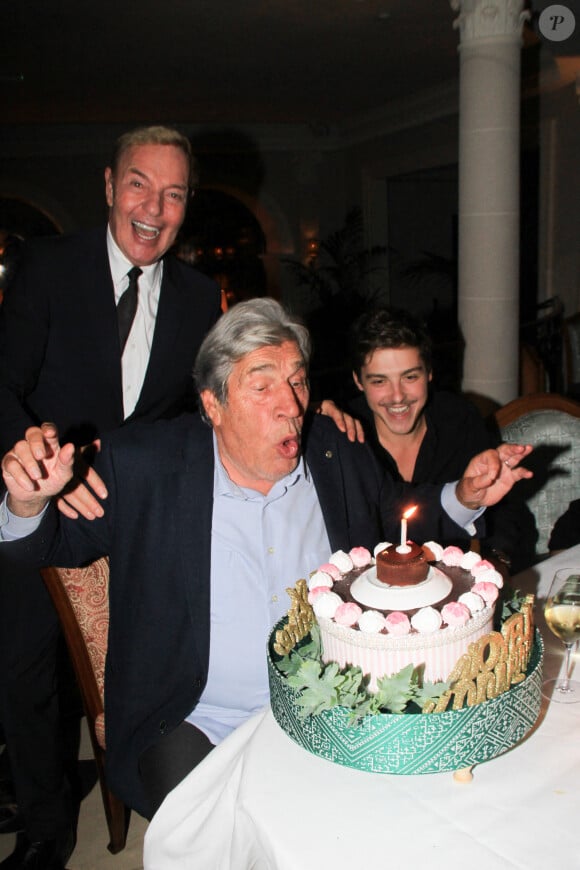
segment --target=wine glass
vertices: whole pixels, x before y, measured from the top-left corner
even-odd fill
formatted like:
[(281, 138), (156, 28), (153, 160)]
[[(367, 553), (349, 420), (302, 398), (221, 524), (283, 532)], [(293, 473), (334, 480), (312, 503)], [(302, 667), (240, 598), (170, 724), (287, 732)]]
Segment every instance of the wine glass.
[(580, 683), (569, 679), (570, 656), (573, 645), (580, 637), (580, 572), (569, 568), (557, 570), (550, 587), (544, 609), (544, 613), (547, 625), (554, 635), (562, 641), (566, 648), (566, 657), (564, 678), (545, 681), (543, 685), (543, 694), (555, 701), (565, 703), (580, 702)]

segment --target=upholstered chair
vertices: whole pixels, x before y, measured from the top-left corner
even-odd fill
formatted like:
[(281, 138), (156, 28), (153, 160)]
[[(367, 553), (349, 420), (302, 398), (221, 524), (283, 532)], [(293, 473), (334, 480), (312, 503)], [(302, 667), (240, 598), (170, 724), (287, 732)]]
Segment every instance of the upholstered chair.
[(125, 847), (130, 811), (108, 788), (104, 768), (104, 755), (106, 750), (104, 710), (104, 676), (108, 634), (109, 616), (108, 586), (109, 578), (108, 559), (104, 557), (84, 567), (75, 569), (52, 567), (43, 570), (42, 575), (58, 614), (81, 694), (99, 778), (103, 802), (110, 838), (108, 848), (114, 855)]
[(539, 558), (547, 554), (550, 535), (555, 522), (567, 509), (571, 501), (580, 497), (580, 404), (557, 394), (547, 393), (537, 393), (516, 399), (499, 409), (494, 416), (502, 437), (504, 441), (533, 445), (534, 450), (524, 464), (534, 472), (533, 479), (520, 482), (517, 486), (534, 516), (538, 533), (537, 554)]

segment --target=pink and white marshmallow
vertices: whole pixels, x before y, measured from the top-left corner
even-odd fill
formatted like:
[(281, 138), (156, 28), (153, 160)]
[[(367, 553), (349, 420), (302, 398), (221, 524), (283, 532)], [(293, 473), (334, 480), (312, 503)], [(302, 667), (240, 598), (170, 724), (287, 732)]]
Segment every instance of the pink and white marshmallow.
[(482, 597), (476, 593), (471, 591), (462, 594), (459, 596), (458, 601), (466, 606), (472, 615), (479, 612), (485, 608), (485, 603)]
[(319, 618), (325, 618), (332, 619), (334, 616), (338, 608), (343, 602), (339, 595), (331, 591), (327, 591), (322, 594), (318, 595), (312, 604), (315, 615)]
[(371, 561), (371, 554), (368, 549), (361, 547), (354, 547), (348, 552), (355, 568), (361, 568), (367, 566)]
[(486, 559), (479, 558), (476, 563), (472, 566), (471, 571), (474, 577), (478, 576), (480, 573), (485, 572), (490, 569), (495, 569), (492, 563)]
[(481, 596), (486, 603), (486, 604), (491, 605), (496, 601), (499, 595), (498, 587), (493, 583), (483, 581), (474, 584), (471, 591)]
[(335, 565), (340, 571), (343, 574), (347, 573), (353, 569), (353, 563), (351, 557), (341, 549), (332, 554), (329, 559), (330, 563)]
[(418, 632), (424, 634), (432, 633), (438, 630), (442, 623), (442, 617), (439, 611), (432, 607), (428, 606), (422, 608), (413, 615), (411, 619), (411, 626)]
[(504, 584), (503, 578), (500, 572), (493, 567), (489, 567), (484, 570), (480, 570), (477, 574), (473, 574), (477, 582), (489, 582), (495, 584), (498, 588), (502, 588)]
[(359, 618), (358, 621), (359, 628), (362, 633), (369, 634), (377, 634), (386, 629), (386, 621), (384, 615), (375, 610), (369, 610), (362, 613)]
[(334, 620), (336, 624), (348, 627), (352, 627), (358, 622), (359, 618), (362, 614), (362, 610), (359, 605), (353, 602), (345, 602), (340, 605), (335, 612), (334, 616)]
[(329, 592), (329, 586), (319, 586), (313, 588), (309, 590), (308, 595), (308, 601), (312, 606), (319, 595)]
[(460, 563), (460, 567), (470, 572), (472, 568), (482, 560), (480, 554), (473, 551), (469, 551), (464, 553)]
[(450, 567), (461, 567), (461, 562), (465, 554), (459, 547), (453, 546), (448, 546), (443, 551), (441, 561), (446, 565)]
[(342, 576), (340, 571), (338, 567), (334, 564), (328, 562), (319, 566), (318, 570), (327, 574), (335, 581), (339, 580)]
[(450, 602), (443, 606), (441, 614), (443, 620), (450, 628), (464, 626), (469, 620), (471, 616), (470, 611), (464, 603), (458, 602)]
[(319, 587), (324, 586), (331, 589), (334, 584), (333, 578), (327, 573), (321, 570), (317, 570), (311, 574), (308, 580), (308, 586), (309, 590)]
[(407, 614), (399, 611), (393, 611), (387, 615), (385, 620), (386, 628), (389, 634), (398, 637), (409, 634), (411, 629), (411, 625)]

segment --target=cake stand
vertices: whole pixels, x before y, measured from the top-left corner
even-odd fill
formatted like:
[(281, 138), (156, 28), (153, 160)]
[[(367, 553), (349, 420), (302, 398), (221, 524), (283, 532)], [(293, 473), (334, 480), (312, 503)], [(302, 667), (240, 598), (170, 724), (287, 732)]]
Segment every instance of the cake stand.
[(471, 707), (430, 714), (382, 714), (364, 717), (356, 726), (349, 725), (350, 712), (342, 706), (303, 718), (297, 702), (300, 693), (291, 687), (275, 664), (277, 656), (271, 647), (275, 632), (284, 626), (286, 620), (281, 620), (273, 630), (268, 651), (268, 663), (272, 711), (278, 724), (292, 739), (306, 750), (332, 762), (367, 772), (395, 774), (428, 774), (449, 771), (463, 771), (497, 756), (514, 747), (533, 727), (540, 713), (543, 651), (542, 638), (537, 630), (525, 679), (497, 697)]

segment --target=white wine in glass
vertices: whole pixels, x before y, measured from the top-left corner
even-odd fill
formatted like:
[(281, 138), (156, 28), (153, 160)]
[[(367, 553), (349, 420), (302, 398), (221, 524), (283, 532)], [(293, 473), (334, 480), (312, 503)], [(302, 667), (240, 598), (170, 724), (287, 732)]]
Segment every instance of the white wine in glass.
[(560, 569), (556, 573), (550, 587), (544, 609), (544, 615), (548, 626), (552, 633), (562, 641), (566, 648), (565, 672), (563, 679), (547, 680), (543, 685), (543, 694), (558, 702), (565, 703), (580, 702), (580, 682), (569, 680), (570, 656), (573, 645), (580, 639), (580, 571), (576, 572), (572, 569)]

